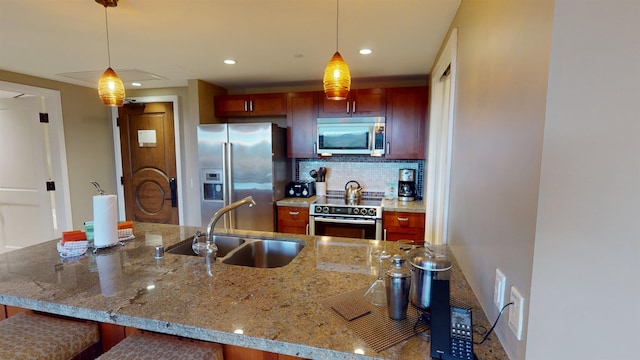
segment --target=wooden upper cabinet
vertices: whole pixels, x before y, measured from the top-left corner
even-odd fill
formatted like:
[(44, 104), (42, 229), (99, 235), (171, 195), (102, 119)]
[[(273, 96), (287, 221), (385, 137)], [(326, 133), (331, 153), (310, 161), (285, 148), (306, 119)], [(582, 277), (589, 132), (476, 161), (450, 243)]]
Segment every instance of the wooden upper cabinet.
[(317, 130), (316, 126), (317, 110), (316, 92), (293, 92), (288, 94), (287, 123), (287, 156), (291, 158), (313, 158), (317, 156), (315, 147)]
[(260, 116), (284, 116), (287, 112), (287, 97), (285, 93), (273, 93), (271, 94), (233, 95), (223, 95), (215, 96), (214, 100), (215, 112), (215, 117), (237, 117)]
[(427, 132), (428, 128), (427, 117), (428, 95), (428, 86), (418, 87), (387, 88), (386, 136), (387, 146), (385, 156), (388, 159), (425, 159), (428, 137)]
[(388, 89), (380, 88), (374, 89), (365, 89), (351, 90), (346, 100), (331, 100), (327, 99), (323, 92), (318, 92), (318, 117), (322, 118), (327, 117), (341, 117), (364, 116), (385, 116), (387, 104), (386, 94)]

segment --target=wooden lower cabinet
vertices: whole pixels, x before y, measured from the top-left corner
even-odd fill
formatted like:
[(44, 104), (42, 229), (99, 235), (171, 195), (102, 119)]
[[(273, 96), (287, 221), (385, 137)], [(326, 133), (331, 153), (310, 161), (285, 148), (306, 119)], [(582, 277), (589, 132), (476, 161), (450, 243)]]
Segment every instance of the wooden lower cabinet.
[(425, 213), (401, 212), (385, 211), (383, 214), (383, 229), (385, 230), (386, 240), (390, 241), (407, 240), (424, 240), (425, 236)]
[(294, 206), (278, 206), (277, 219), (277, 232), (300, 234), (308, 234), (309, 214), (309, 206), (302, 207)]

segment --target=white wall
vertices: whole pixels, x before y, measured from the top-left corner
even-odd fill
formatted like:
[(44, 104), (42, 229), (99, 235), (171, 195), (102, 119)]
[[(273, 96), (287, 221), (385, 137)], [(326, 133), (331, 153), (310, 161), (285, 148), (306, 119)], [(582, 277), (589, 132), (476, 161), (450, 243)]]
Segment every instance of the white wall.
[(527, 359), (638, 359), (638, 334), (640, 294), (640, 3), (636, 0), (600, 1), (592, 0), (555, 0), (553, 33), (536, 239), (535, 244), (527, 352)]
[[(547, 84), (548, 64), (551, 43), (552, 1), (488, 1), (464, 0), (452, 24), (458, 31), (457, 70), (452, 151), (452, 165), (450, 191), (449, 244), (489, 318), (494, 321), (499, 311), (493, 304), (493, 287), (496, 268), (500, 268), (507, 277), (507, 288), (515, 285), (526, 299), (525, 314), (528, 308), (533, 256)], [(522, 341), (518, 341), (508, 327), (505, 315), (495, 329), (511, 359), (523, 359), (526, 348), (526, 329)]]

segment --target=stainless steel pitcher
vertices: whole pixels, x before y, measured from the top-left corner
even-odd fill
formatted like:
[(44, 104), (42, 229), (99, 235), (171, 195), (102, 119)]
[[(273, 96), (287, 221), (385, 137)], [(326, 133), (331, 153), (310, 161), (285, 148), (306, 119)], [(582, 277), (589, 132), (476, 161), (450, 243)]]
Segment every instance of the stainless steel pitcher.
[(390, 318), (396, 320), (401, 320), (406, 318), (407, 314), (411, 284), (411, 270), (407, 267), (405, 258), (400, 255), (394, 255), (391, 259), (392, 265), (385, 273), (385, 284), (387, 299), (388, 313)]
[(410, 294), (411, 303), (415, 306), (423, 310), (429, 310), (431, 304), (432, 280), (449, 280), (451, 266), (451, 262), (445, 255), (436, 253), (426, 248), (412, 250), (408, 255), (409, 263), (411, 267), (412, 275), (412, 284)]

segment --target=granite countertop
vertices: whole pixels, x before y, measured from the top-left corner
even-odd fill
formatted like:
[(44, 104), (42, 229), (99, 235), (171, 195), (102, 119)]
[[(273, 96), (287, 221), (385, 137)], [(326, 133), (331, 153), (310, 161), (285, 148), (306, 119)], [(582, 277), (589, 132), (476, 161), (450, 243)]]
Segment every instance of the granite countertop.
[[(406, 212), (425, 213), (426, 211), (426, 206), (423, 200), (405, 202), (394, 199), (381, 199), (381, 205), (384, 211), (393, 211)], [(307, 207), (315, 202), (317, 198), (316, 195), (308, 198), (284, 198), (276, 202), (277, 206)]]
[[(325, 299), (367, 287), (374, 280), (373, 269), (377, 266), (369, 254), (372, 247), (381, 246), (379, 241), (244, 231), (232, 231), (232, 233), (249, 237), (256, 236), (303, 241), (307, 245), (289, 265), (280, 268), (264, 269), (230, 265), (214, 262), (209, 269), (201, 257), (167, 254), (160, 260), (154, 259), (154, 246), (159, 245), (169, 246), (191, 236), (197, 228), (172, 225), (135, 223), (135, 240), (73, 260), (62, 260), (57, 253), (55, 240), (6, 253), (0, 254), (0, 303), (57, 314), (227, 344), (314, 359), (384, 358), (389, 359), (428, 359), (429, 340), (423, 336), (415, 336), (381, 352), (372, 351), (337, 315), (320, 304)], [(474, 295), (452, 256), (451, 296), (473, 306), (474, 323), (490, 327)], [(509, 359), (493, 333), (485, 343), (474, 350), (480, 359)], [(397, 251), (397, 244), (390, 242), (386, 245), (392, 253)]]

